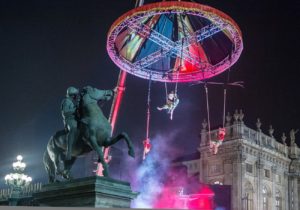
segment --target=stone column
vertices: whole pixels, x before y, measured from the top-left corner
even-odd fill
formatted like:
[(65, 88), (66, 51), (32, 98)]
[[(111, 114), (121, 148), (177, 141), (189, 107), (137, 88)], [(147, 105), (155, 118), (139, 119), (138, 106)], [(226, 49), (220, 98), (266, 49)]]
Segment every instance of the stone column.
[[(298, 180), (299, 174), (298, 176), (299, 170), (299, 166), (298, 168), (299, 163), (298, 158), (297, 156), (292, 156), (296, 154), (293, 154), (291, 151), (290, 156), (292, 162), (289, 165), (289, 197), (290, 209), (293, 210), (298, 210), (299, 208), (298, 193)], [(291, 146), (292, 149), (295, 146)]]
[(261, 126), (262, 124), (259, 118), (258, 117), (256, 124), (257, 129), (256, 138), (257, 144), (258, 144), (260, 148), (259, 152), (258, 150), (258, 157), (256, 163), (256, 171), (257, 183), (256, 181), (257, 187), (256, 185), (257, 191), (257, 195), (256, 193), (257, 198), (257, 202), (255, 206), (255, 209), (262, 209), (263, 205), (261, 195), (262, 197), (262, 188), (261, 186), (262, 184), (264, 165), (262, 158), (261, 159), (262, 153), (262, 149), (261, 149), (263, 146), (262, 147), (261, 134), (262, 134), (261, 130)]
[(276, 209), (276, 203), (275, 205), (276, 198), (275, 185), (276, 181), (275, 178), (277, 170), (276, 166), (272, 166), (271, 169), (272, 175), (271, 173), (272, 179), (272, 202), (271, 200), (270, 205), (271, 209)]
[(284, 184), (285, 188), (284, 186), (285, 192), (285, 203), (283, 203), (284, 209), (282, 210), (286, 209), (284, 210), (289, 210), (289, 180), (288, 173), (286, 172), (284, 172)]
[(289, 210), (297, 210), (299, 209), (298, 192), (298, 177), (296, 175), (292, 174), (291, 173), (288, 177), (288, 182), (289, 200)]
[(203, 183), (203, 154), (200, 154), (199, 165), (199, 182), (202, 183)]
[(227, 185), (231, 185), (232, 187), (233, 183), (233, 179), (232, 181), (233, 175), (232, 176), (233, 170), (233, 163), (231, 158), (227, 158), (229, 159), (225, 159), (224, 164), (224, 173), (225, 175), (224, 180), (224, 184)]
[(294, 195), (293, 188), (293, 177), (289, 175), (288, 178), (288, 196), (289, 196), (288, 198), (289, 208), (287, 209), (291, 210), (295, 210), (294, 207), (294, 198), (293, 193)]
[(298, 193), (298, 178), (299, 177), (295, 176), (293, 178), (293, 189), (294, 193), (293, 194), (294, 198), (293, 196), (294, 204), (294, 210), (299, 210), (299, 204), (298, 197), (299, 199), (298, 195), (299, 191)]
[(262, 184), (263, 174), (264, 166), (263, 161), (262, 161), (260, 156), (262, 155), (260, 154), (259, 153), (259, 158), (256, 163), (256, 168), (257, 184), (257, 202), (255, 206), (255, 209), (261, 209), (263, 208), (262, 191), (262, 186), (261, 188)]
[(208, 183), (208, 173), (209, 175), (208, 161), (207, 152), (206, 155), (203, 159), (202, 162), (203, 163), (202, 166), (203, 171), (202, 176), (203, 183)]
[(241, 176), (240, 180), (241, 178), (240, 185), (240, 191), (239, 195), (241, 203), (240, 208), (241, 209), (243, 209), (243, 201), (242, 199), (245, 194), (245, 188), (244, 190), (245, 182), (246, 166), (245, 162), (247, 158), (247, 155), (242, 153), (241, 155), (240, 153), (240, 158), (241, 172)]
[(239, 163), (236, 159), (234, 160), (233, 161), (233, 169), (232, 184), (231, 197), (232, 203), (232, 210), (241, 210), (239, 209), (240, 203), (241, 203), (239, 194), (240, 184), (240, 170), (241, 168)]
[(238, 151), (237, 152), (233, 161), (233, 167), (232, 186), (232, 210), (241, 210), (242, 208), (242, 196), (243, 178), (243, 169), (242, 162), (244, 159), (242, 155), (242, 145), (239, 145)]

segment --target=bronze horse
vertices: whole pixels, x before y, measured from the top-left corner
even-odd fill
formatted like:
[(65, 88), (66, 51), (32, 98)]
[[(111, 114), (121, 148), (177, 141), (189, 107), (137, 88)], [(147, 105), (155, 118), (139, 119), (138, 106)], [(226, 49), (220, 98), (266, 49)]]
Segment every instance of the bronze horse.
[(123, 138), (126, 142), (128, 147), (128, 154), (133, 157), (135, 156), (133, 146), (131, 141), (127, 134), (123, 132), (111, 138), (111, 126), (98, 104), (98, 101), (105, 101), (110, 100), (113, 95), (113, 90), (101, 90), (88, 86), (82, 89), (80, 101), (79, 110), (81, 118), (78, 122), (78, 126), (75, 144), (73, 146), (71, 160), (65, 160), (65, 157), (67, 145), (66, 130), (61, 130), (55, 133), (50, 139), (47, 146), (47, 149), (44, 154), (44, 165), (49, 177), (49, 181), (50, 183), (58, 181), (57, 176), (58, 175), (68, 180), (72, 179), (70, 172), (71, 168), (77, 157), (85, 154), (95, 149), (99, 157), (98, 161), (103, 165), (103, 175), (107, 177), (108, 175), (108, 167), (103, 156), (102, 147), (106, 148), (116, 143)]

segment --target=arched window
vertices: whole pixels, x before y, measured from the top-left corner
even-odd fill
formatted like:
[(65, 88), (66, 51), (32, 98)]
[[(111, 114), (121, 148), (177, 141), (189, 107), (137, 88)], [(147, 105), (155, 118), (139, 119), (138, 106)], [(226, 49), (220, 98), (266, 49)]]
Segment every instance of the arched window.
[(277, 189), (275, 193), (275, 204), (276, 210), (281, 210), (282, 208), (282, 199), (280, 191)]
[(252, 184), (248, 181), (247, 181), (244, 186), (245, 192), (245, 193), (243, 197), (243, 203), (244, 209), (251, 210), (253, 210), (253, 194), (254, 192)]

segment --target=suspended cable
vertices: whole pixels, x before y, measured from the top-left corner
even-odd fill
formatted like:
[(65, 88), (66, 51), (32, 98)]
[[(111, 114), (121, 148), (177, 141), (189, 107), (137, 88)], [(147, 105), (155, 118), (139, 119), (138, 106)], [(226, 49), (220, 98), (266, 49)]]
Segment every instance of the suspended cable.
[(167, 82), (165, 80), (165, 88), (166, 100), (166, 104), (168, 100), (168, 93)]
[[(230, 78), (230, 74), (231, 68), (229, 68), (228, 71), (227, 76), (227, 80), (224, 86), (224, 96), (223, 111), (223, 129), (225, 126), (225, 122), (226, 108), (227, 92), (227, 87), (229, 83)], [(229, 55), (229, 60), (231, 64), (232, 55), (232, 51), (233, 49), (232, 49)], [(231, 47), (233, 48), (233, 46)]]
[(178, 84), (179, 73), (182, 68), (182, 64), (183, 60), (182, 57), (183, 59), (183, 49), (184, 39), (181, 40), (181, 46), (182, 44), (181, 49), (180, 64), (180, 66), (177, 70), (176, 78), (175, 91), (174, 91), (177, 96)]
[(210, 128), (211, 130), (210, 125), (210, 111), (209, 106), (208, 93), (208, 89), (206, 84), (203, 86), (205, 87), (206, 99), (207, 116), (208, 122), (208, 130), (209, 142), (210, 147), (211, 145), (211, 132)]
[(147, 114), (146, 131), (146, 138), (143, 142), (144, 147), (143, 156), (143, 160), (145, 159), (147, 154), (150, 152), (151, 146), (149, 135), (150, 127), (150, 113), (151, 97), (151, 88), (152, 78), (152, 74), (150, 74), (149, 79), (148, 88), (147, 105)]
[(147, 105), (147, 123), (146, 127), (147, 125), (146, 132), (147, 130), (146, 135), (146, 139), (150, 138), (149, 137), (149, 133), (150, 121), (150, 111), (151, 95), (151, 74), (149, 78), (148, 90)]
[(138, 7), (143, 5), (144, 4), (144, 0), (136, 0), (135, 8), (136, 7)]
[(223, 111), (223, 124), (222, 126), (224, 129), (225, 125), (225, 120), (226, 106), (226, 100), (227, 92), (226, 87), (225, 85), (224, 92), (224, 96)]

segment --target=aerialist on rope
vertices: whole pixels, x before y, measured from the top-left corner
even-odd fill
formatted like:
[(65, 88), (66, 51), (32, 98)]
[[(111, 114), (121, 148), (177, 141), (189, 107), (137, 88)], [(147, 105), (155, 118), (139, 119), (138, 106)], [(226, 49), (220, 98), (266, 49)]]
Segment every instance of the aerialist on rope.
[(218, 150), (218, 147), (222, 144), (226, 134), (225, 128), (223, 126), (221, 129), (221, 126), (218, 130), (217, 139), (213, 140), (211, 140), (210, 144), (210, 148), (215, 156), (216, 153), (217, 155)]
[(150, 139), (148, 138), (144, 140), (143, 143), (144, 148), (143, 153), (143, 160), (145, 160), (146, 156), (150, 151), (152, 146), (150, 142)]
[(168, 95), (166, 104), (161, 107), (157, 107), (157, 108), (159, 111), (163, 110), (167, 110), (167, 113), (170, 114), (170, 118), (172, 121), (173, 117), (173, 113), (175, 109), (179, 103), (179, 100), (177, 94), (173, 91), (171, 91)]

